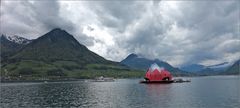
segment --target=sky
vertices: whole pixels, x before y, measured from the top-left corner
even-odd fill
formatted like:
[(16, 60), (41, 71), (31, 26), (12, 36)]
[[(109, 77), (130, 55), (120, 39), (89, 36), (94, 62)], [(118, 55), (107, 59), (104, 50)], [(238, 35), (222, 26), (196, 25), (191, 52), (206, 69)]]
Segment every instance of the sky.
[(55, 28), (60, 28), (65, 30), (71, 34), (82, 44), (86, 46), (92, 51), (109, 60), (120, 61), (127, 57), (129, 54), (134, 53), (150, 59), (159, 59), (165, 61), (174, 66), (183, 66), (189, 64), (195, 64), (210, 65), (225, 62), (232, 62), (240, 59), (240, 37), (239, 33), (240, 27), (240, 1), (236, 0), (232, 0), (226, 1), (222, 0), (206, 1), (151, 1), (127, 1), (129, 0), (119, 1), (100, 0), (94, 1), (69, 1), (61, 0), (57, 1), (39, 0), (28, 1), (6, 0), (1, 0), (1, 15), (0, 24), (1, 29), (0, 33), (11, 36), (16, 35), (31, 39), (35, 39)]

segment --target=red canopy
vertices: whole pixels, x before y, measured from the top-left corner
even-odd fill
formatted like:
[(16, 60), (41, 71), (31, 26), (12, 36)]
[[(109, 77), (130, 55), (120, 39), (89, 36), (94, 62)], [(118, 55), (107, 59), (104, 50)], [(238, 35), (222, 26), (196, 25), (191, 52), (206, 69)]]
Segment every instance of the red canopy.
[(172, 80), (172, 76), (170, 72), (163, 68), (161, 68), (156, 64), (154, 64), (156, 63), (152, 64), (148, 70), (145, 75), (145, 79), (151, 81), (161, 81), (168, 80)]

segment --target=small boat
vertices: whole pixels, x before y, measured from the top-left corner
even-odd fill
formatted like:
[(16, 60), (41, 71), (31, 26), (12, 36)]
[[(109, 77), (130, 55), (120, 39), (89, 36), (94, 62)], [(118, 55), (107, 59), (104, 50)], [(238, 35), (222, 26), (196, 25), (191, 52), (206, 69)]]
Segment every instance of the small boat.
[(114, 82), (115, 81), (114, 78), (110, 77), (106, 77), (100, 76), (102, 77), (98, 77), (90, 81), (93, 82)]
[(187, 80), (179, 79), (174, 79), (174, 83), (180, 83), (187, 82), (191, 82), (191, 80)]

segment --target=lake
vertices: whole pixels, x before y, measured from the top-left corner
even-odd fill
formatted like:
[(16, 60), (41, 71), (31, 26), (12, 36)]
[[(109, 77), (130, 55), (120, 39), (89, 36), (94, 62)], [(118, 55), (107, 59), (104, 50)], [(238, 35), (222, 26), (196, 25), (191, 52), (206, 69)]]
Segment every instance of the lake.
[(183, 83), (161, 84), (139, 84), (139, 79), (118, 79), (114, 82), (91, 82), (79, 81), (59, 82), (37, 83), (1, 83), (1, 107), (4, 108), (31, 107), (70, 107), (93, 108), (160, 108), (158, 107), (167, 108), (240, 108), (240, 76), (210, 76), (208, 77), (192, 77), (186, 79), (191, 79), (191, 83)]

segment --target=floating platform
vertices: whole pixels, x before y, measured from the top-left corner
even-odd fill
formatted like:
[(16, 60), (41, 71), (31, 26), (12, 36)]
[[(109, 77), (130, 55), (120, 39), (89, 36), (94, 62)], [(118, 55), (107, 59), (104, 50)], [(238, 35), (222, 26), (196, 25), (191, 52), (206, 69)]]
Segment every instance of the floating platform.
[(175, 80), (165, 81), (148, 81), (142, 80), (144, 81), (140, 81), (140, 83), (147, 83), (145, 84), (152, 83), (156, 83), (167, 84), (175, 82), (173, 81)]
[(139, 82), (141, 83), (150, 84), (154, 83), (163, 84), (178, 83), (191, 82), (190, 80), (176, 79), (172, 80), (168, 80), (170, 81), (165, 80), (163, 81), (149, 81), (145, 80)]

